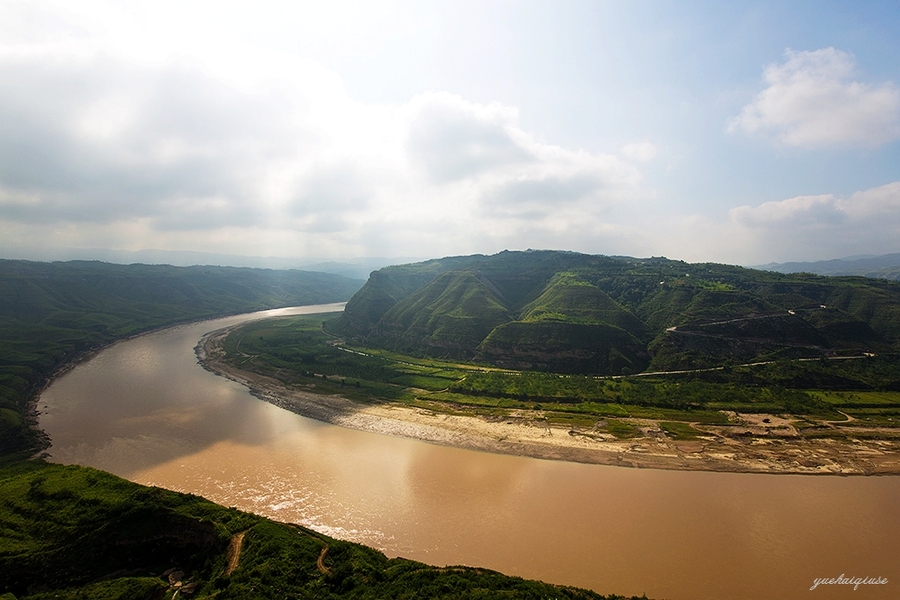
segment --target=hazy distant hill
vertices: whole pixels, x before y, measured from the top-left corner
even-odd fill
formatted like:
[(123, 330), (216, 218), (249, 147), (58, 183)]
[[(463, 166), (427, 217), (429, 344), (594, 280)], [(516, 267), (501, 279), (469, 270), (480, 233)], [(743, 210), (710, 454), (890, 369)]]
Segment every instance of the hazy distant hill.
[(215, 316), (292, 305), (345, 301), (361, 286), (362, 281), (325, 273), (221, 267), (177, 267), (157, 265), (122, 265), (80, 261), (48, 263), (0, 259), (0, 452), (35, 448), (34, 432), (25, 425), (25, 403), (47, 377), (57, 368), (81, 352), (129, 335), (157, 327)]
[(528, 251), (446, 258), (377, 270), (348, 304), (334, 331), (369, 345), (410, 353), (479, 361), (509, 368), (615, 374), (655, 369), (699, 367), (733, 362), (794, 357), (815, 357), (838, 353), (893, 350), (900, 342), (900, 284), (881, 280), (854, 278), (826, 278), (808, 274), (790, 275), (711, 263), (693, 264), (662, 258), (639, 259), (550, 251)]
[(854, 275), (895, 280), (900, 280), (900, 253), (878, 256), (863, 256), (811, 262), (770, 263), (766, 265), (761, 265), (756, 268), (785, 273), (795, 273), (804, 272), (830, 276), (850, 276)]
[(76, 261), (98, 261), (128, 265), (133, 264), (182, 266), (225, 266), (280, 270), (297, 270), (328, 273), (344, 276), (353, 279), (365, 280), (373, 270), (390, 265), (406, 263), (422, 259), (417, 257), (363, 257), (338, 260), (311, 258), (233, 255), (207, 252), (148, 249), (133, 251), (92, 248), (80, 248), (62, 249), (54, 248), (43, 251), (36, 249), (16, 252), (14, 248), (6, 250), (8, 258), (26, 258), (36, 261), (50, 262), (55, 260)]

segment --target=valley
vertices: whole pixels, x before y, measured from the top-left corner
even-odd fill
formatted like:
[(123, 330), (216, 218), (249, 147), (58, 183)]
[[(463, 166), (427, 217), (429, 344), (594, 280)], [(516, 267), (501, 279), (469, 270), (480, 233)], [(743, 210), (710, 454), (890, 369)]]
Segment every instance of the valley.
[[(594, 592), (527, 581), (481, 569), (429, 567), (391, 555), (440, 564), (474, 564), (555, 583), (657, 596), (714, 597), (688, 581), (660, 581), (657, 564), (677, 546), (691, 564), (671, 565), (667, 573), (727, 572), (728, 585), (757, 585), (771, 569), (770, 548), (814, 528), (822, 539), (786, 550), (798, 571), (765, 587), (804, 592), (822, 560), (867, 567), (892, 554), (895, 527), (884, 500), (896, 497), (893, 477), (797, 477), (791, 474), (865, 475), (897, 473), (900, 314), (897, 284), (876, 280), (771, 274), (728, 266), (554, 252), (525, 252), (443, 259), (377, 270), (365, 283), (311, 273), (90, 263), (0, 262), (3, 358), (0, 368), (0, 566), (0, 591), (22, 597), (169, 598), (187, 596), (243, 597), (254, 591), (273, 598), (286, 590), (307, 597), (374, 597), (422, 592), (439, 597), (451, 588), (473, 598), (503, 589), (510, 597), (598, 597)], [(731, 583), (745, 555), (716, 533), (721, 518), (749, 533), (761, 514), (793, 535), (759, 539), (753, 573)], [(73, 465), (94, 466), (138, 482), (199, 494), (226, 505), (312, 527), (301, 530)], [(305, 302), (342, 304), (229, 318), (214, 327), (186, 322)], [(880, 524), (876, 543), (855, 524), (831, 519), (852, 504)], [(245, 384), (269, 405), (249, 397), (243, 387), (202, 371), (192, 358), (199, 337), (221, 326), (197, 350), (206, 367)], [(382, 549), (382, 553), (327, 537), (330, 533)], [(678, 525), (677, 533), (661, 546), (656, 532)], [(331, 424), (337, 428), (284, 412), (271, 403)], [(491, 517), (471, 519), (473, 500)], [(808, 511), (810, 499), (824, 500), (821, 511)], [(525, 510), (527, 528), (508, 500)], [(103, 560), (82, 556), (92, 546)], [(586, 521), (597, 534), (583, 536)]]

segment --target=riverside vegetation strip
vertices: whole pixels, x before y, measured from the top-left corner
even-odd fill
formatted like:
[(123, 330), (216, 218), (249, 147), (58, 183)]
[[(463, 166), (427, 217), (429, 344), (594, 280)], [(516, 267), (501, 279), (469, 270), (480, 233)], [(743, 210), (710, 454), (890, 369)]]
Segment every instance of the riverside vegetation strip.
[[(892, 357), (862, 357), (852, 360), (792, 360), (649, 377), (608, 377), (515, 371), (489, 366), (417, 357), (352, 345), (328, 332), (338, 314), (324, 320), (318, 315), (259, 321), (210, 335), (198, 348), (203, 363), (212, 370), (247, 384), (257, 396), (306, 416), (341, 425), (482, 450), (594, 463), (681, 469), (779, 473), (862, 474), (900, 474), (900, 392), (857, 389), (897, 376)], [(823, 389), (822, 384), (840, 380), (843, 389)]]
[(285, 524), (214, 504), (196, 496), (141, 486), (91, 468), (49, 464), (32, 456), (49, 442), (33, 427), (34, 398), (48, 379), (100, 347), (139, 333), (194, 320), (284, 306), (346, 301), (362, 282), (323, 273), (206, 267), (179, 268), (166, 266), (0, 261), (0, 592), (0, 599), (155, 600), (181, 598), (549, 598), (624, 599), (577, 589), (540, 583), (471, 567), (436, 568), (400, 558), (390, 559), (370, 548), (336, 540), (301, 527)]

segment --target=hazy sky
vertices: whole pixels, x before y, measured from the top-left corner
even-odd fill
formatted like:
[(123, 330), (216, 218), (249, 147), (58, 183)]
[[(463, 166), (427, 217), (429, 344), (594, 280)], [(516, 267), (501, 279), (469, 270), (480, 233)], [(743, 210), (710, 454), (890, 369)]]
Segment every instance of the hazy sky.
[(430, 257), (534, 248), (750, 264), (900, 252), (900, 2), (489, 2), (210, 2), (0, 1), (0, 256), (69, 256), (74, 248), (201, 251), (240, 255), (344, 259), (368, 256)]

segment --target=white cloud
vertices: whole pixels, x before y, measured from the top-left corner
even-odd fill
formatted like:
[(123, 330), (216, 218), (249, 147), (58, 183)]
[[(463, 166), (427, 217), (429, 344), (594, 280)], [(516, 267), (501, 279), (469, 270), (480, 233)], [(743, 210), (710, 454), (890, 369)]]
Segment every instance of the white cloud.
[(536, 159), (522, 143), (522, 132), (517, 129), (518, 114), (516, 110), (496, 103), (486, 106), (465, 101), (461, 97), (445, 93), (426, 93), (414, 97), (407, 107), (407, 147), (411, 160), (419, 164), (434, 182), (448, 182), (475, 176), (490, 170), (534, 163)]
[[(851, 219), (873, 221), (887, 225), (900, 223), (900, 182), (894, 182), (882, 186), (853, 194), (849, 199), (840, 202), (841, 208)], [(900, 230), (897, 230), (898, 237), (894, 240), (900, 240)]]
[(767, 202), (756, 206), (741, 206), (730, 210), (730, 222), (721, 226), (735, 238), (743, 240), (749, 255), (767, 257), (756, 262), (771, 260), (804, 260), (860, 254), (897, 252), (900, 235), (900, 182), (893, 182), (885, 185), (857, 192), (847, 196), (825, 195), (796, 197), (780, 201)]
[(844, 216), (839, 206), (838, 200), (832, 195), (817, 195), (815, 196), (800, 196), (780, 201), (770, 201), (755, 207), (746, 205), (734, 208), (730, 212), (732, 219), (741, 224), (750, 227), (766, 227), (774, 225), (781, 227), (820, 226), (830, 225), (842, 221)]
[(611, 225), (605, 217), (610, 207), (621, 205), (635, 197), (643, 175), (633, 164), (614, 155), (567, 149), (540, 141), (519, 127), (517, 110), (497, 104), (480, 105), (446, 93), (427, 93), (416, 96), (398, 113), (408, 121), (403, 126), (407, 132), (405, 148), (413, 174), (422, 185), (417, 191), (432, 201), (415, 209), (408, 207), (396, 218), (407, 223), (408, 233), (415, 230), (431, 238), (424, 246), (440, 238), (448, 252), (477, 251), (480, 247), (503, 248), (523, 245), (568, 248), (577, 239), (594, 248), (598, 239), (607, 237)]
[(606, 235), (615, 240), (622, 253), (642, 256), (662, 255), (689, 261), (708, 261), (752, 265), (774, 262), (818, 260), (864, 254), (888, 254), (900, 251), (900, 185), (898, 181), (846, 195), (829, 194), (800, 196), (753, 205), (738, 206), (719, 217), (707, 213), (673, 214), (664, 219), (652, 219), (631, 228), (619, 227)]
[(748, 227), (767, 227), (792, 228), (800, 226), (817, 227), (833, 226), (845, 223), (865, 224), (867, 227), (876, 223), (900, 225), (900, 182), (894, 182), (882, 186), (854, 193), (848, 197), (838, 197), (834, 195), (801, 196), (779, 201), (767, 202), (754, 207), (745, 205), (732, 209), (730, 214), (733, 220)]
[(641, 161), (649, 149), (621, 157), (549, 145), (521, 128), (516, 107), (472, 102), (448, 93), (422, 93), (397, 106), (363, 105), (349, 97), (337, 75), (310, 61), (259, 48), (231, 48), (236, 61), (226, 70), (221, 53), (173, 53), (153, 59), (89, 45), (34, 44), (21, 51), (0, 52), (0, 223), (5, 245), (21, 247), (38, 238), (52, 244), (129, 249), (158, 248), (286, 256), (432, 255), (492, 250), (524, 244), (568, 248), (573, 240), (608, 235), (612, 226), (604, 221), (605, 211), (636, 196), (643, 174), (629, 158)]
[(784, 63), (769, 65), (763, 74), (767, 87), (730, 122), (729, 131), (743, 130), (748, 133), (771, 135), (784, 145), (810, 148), (845, 145), (878, 146), (900, 138), (900, 89), (892, 83), (868, 84), (853, 80), (855, 73), (855, 60), (851, 54), (832, 48), (797, 52), (787, 50)]
[(658, 147), (652, 143), (646, 142), (627, 143), (621, 150), (622, 155), (628, 159), (639, 162), (648, 162), (654, 159), (658, 152)]

